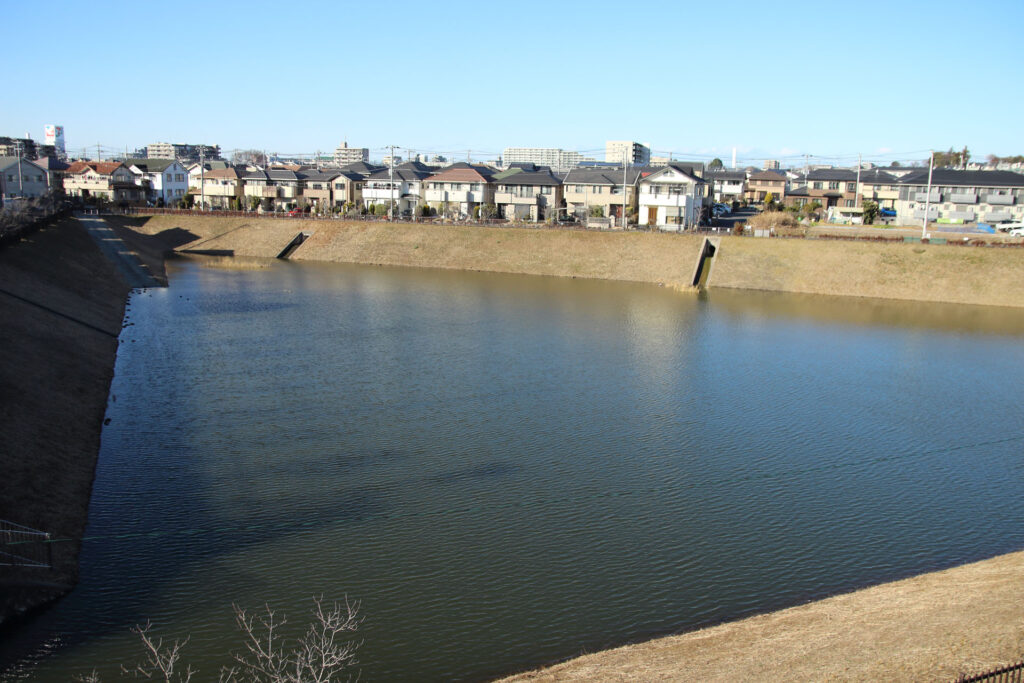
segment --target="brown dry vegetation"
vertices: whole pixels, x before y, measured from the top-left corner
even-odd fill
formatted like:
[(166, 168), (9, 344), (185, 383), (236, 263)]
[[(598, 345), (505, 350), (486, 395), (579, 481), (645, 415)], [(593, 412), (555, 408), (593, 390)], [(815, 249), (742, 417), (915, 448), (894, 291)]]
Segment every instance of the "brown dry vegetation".
[(788, 239), (760, 239), (724, 237), (716, 256), (709, 281), (711, 287), (719, 287), (925, 301), (1024, 307), (1024, 250), (912, 244)]
[(546, 669), (520, 674), (504, 681), (949, 681), (962, 672), (976, 672), (1018, 661), (1024, 653), (1024, 623), (1018, 611), (1024, 600), (1024, 551), (940, 572), (927, 574), (682, 635), (669, 637), (585, 656)]
[[(79, 539), (84, 530), (103, 417), (113, 371), (126, 294), (129, 290), (86, 233), (72, 218), (0, 251), (0, 343), (5, 359), (0, 365), (0, 423), (4, 424), (0, 469), (3, 481), (0, 491), (0, 518), (46, 531), (58, 538)], [(5, 570), (0, 573), (0, 620), (57, 592), (19, 589), (26, 583), (73, 584), (77, 577), (78, 541), (54, 543), (54, 570)]]
[(689, 284), (702, 238), (697, 236), (648, 233), (585, 232), (573, 230), (467, 226), (351, 221), (308, 221), (292, 219), (217, 218), (165, 215), (117, 220), (120, 225), (145, 235), (184, 237), (191, 234), (192, 241), (178, 243), (178, 248), (232, 253), (237, 256), (275, 257), (300, 230), (313, 234), (293, 255), (291, 259), (424, 267), (636, 281), (684, 286)]

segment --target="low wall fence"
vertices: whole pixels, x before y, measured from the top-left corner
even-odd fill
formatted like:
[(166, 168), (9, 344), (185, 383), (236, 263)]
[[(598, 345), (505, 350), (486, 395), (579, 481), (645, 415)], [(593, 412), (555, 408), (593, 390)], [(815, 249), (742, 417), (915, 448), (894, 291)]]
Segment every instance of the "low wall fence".
[(52, 545), (49, 533), (38, 530), (6, 520), (0, 519), (0, 566), (38, 568), (52, 568)]
[(1024, 683), (1024, 660), (1015, 664), (1003, 667), (996, 668), (986, 672), (972, 675), (961, 674), (953, 683)]

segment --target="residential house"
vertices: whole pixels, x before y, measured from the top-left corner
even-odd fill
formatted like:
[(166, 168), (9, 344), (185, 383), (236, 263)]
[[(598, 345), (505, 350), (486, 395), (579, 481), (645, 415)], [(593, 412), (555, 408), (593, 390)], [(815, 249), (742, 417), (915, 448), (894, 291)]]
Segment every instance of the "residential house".
[(495, 203), (495, 188), (493, 181), (495, 170), (485, 165), (459, 162), (430, 175), (425, 179), (426, 193), (426, 200), (433, 208), (446, 212), (456, 212), (461, 216), (472, 217), (474, 208), (481, 205)]
[(44, 196), (50, 189), (47, 170), (35, 163), (23, 157), (13, 156), (0, 157), (0, 196), (5, 204), (10, 200), (16, 198), (30, 198)]
[(281, 168), (272, 168), (267, 170), (257, 169), (246, 171), (243, 176), (244, 186), (244, 195), (248, 203), (257, 198), (261, 200), (264, 210), (271, 210), (276, 211), (285, 210), (297, 204), (302, 193), (304, 176), (292, 170)]
[(67, 163), (56, 156), (52, 155), (39, 158), (34, 163), (47, 170), (47, 184), (52, 191), (63, 194), (63, 177), (69, 166)]
[(147, 201), (163, 206), (170, 206), (184, 197), (188, 190), (188, 180), (186, 168), (179, 162), (173, 159), (159, 158), (145, 158), (141, 159), (126, 159), (125, 164), (134, 175), (136, 184), (145, 189)]
[(727, 202), (740, 201), (743, 197), (746, 184), (746, 174), (741, 171), (708, 170), (705, 177), (712, 197), (715, 202)]
[(786, 176), (773, 171), (759, 171), (750, 174), (747, 179), (746, 187), (744, 191), (744, 196), (747, 201), (753, 203), (763, 203), (769, 194), (776, 203), (784, 199), (786, 191)]
[(86, 161), (78, 161), (70, 164), (64, 176), (64, 189), (68, 196), (86, 198), (102, 198), (112, 202), (123, 203), (145, 201), (145, 190), (136, 184), (134, 174), (120, 162)]
[(806, 189), (808, 201), (813, 202), (817, 201), (824, 210), (833, 207), (857, 207), (857, 172), (849, 169), (816, 169), (810, 171), (806, 176)]
[(568, 209), (579, 217), (585, 217), (594, 214), (604, 217), (615, 217), (620, 228), (623, 204), (623, 185), (624, 179), (626, 186), (625, 200), (628, 206), (637, 206), (637, 183), (643, 170), (635, 166), (626, 169), (610, 167), (578, 167), (570, 171), (563, 179), (563, 195)]
[(1024, 220), (1024, 175), (1009, 171), (973, 171), (949, 169), (936, 169), (932, 172), (930, 197), (928, 193), (928, 170), (924, 169), (904, 176), (898, 180), (899, 198), (896, 203), (897, 217), (902, 223), (924, 219), (926, 203), (928, 207), (928, 220), (944, 223), (962, 223), (985, 222), (989, 223), (1018, 222)]
[(511, 220), (521, 220), (540, 221), (557, 218), (557, 211), (565, 206), (562, 181), (552, 173), (550, 167), (537, 166), (530, 163), (522, 163), (494, 176), (494, 202), (497, 206), (498, 216)]
[(696, 226), (700, 221), (703, 203), (705, 181), (680, 166), (670, 165), (643, 177), (639, 181), (639, 207), (638, 216), (639, 224), (674, 231)]
[(207, 208), (231, 209), (233, 199), (236, 206), (246, 206), (243, 176), (247, 173), (244, 167), (236, 167), (230, 166), (226, 168), (217, 168), (204, 171), (201, 178), (197, 179), (195, 186), (190, 187), (189, 193), (193, 195), (197, 205), (201, 206), (204, 199)]
[(305, 176), (305, 184), (303, 190), (303, 197), (312, 206), (319, 209), (327, 207), (343, 207), (347, 204), (354, 206), (361, 205), (362, 176), (354, 173), (348, 173), (335, 169), (326, 169), (321, 171), (306, 171)]
[(876, 168), (862, 171), (860, 175), (860, 185), (861, 205), (866, 201), (874, 201), (880, 208), (895, 209), (899, 196), (899, 183), (897, 177), (891, 174), (886, 170)]
[(228, 168), (234, 168), (229, 162), (217, 160), (212, 160), (201, 164), (198, 162), (193, 163), (186, 166), (189, 188), (199, 188), (203, 174), (211, 170), (220, 170)]
[(381, 169), (371, 174), (363, 181), (362, 200), (365, 205), (382, 204), (394, 208), (394, 215), (413, 215), (416, 209), (425, 202), (424, 195), (425, 180), (433, 173), (430, 168), (417, 162), (405, 162), (395, 167)]

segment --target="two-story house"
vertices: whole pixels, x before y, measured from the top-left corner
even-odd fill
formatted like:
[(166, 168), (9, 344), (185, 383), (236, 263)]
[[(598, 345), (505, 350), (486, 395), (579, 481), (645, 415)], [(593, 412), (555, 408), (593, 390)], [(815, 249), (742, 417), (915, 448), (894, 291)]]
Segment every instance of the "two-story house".
[(193, 195), (195, 204), (201, 207), (204, 200), (207, 208), (231, 209), (233, 201), (236, 206), (244, 206), (244, 183), (242, 178), (246, 173), (243, 167), (230, 167), (224, 168), (218, 168), (204, 171), (199, 179), (195, 180), (196, 186), (189, 188), (189, 193)]
[(475, 207), (487, 204), (495, 204), (495, 197), (493, 179), (496, 171), (488, 166), (459, 162), (430, 175), (425, 179), (426, 193), (426, 200), (432, 207), (445, 214), (452, 212), (464, 217), (472, 217)]
[(183, 198), (188, 190), (188, 171), (178, 160), (159, 158), (126, 159), (125, 164), (134, 175), (136, 184), (145, 189), (147, 201), (160, 205), (169, 206)]
[(431, 169), (417, 162), (406, 162), (392, 168), (385, 168), (371, 174), (363, 181), (362, 198), (364, 205), (386, 205), (393, 208), (396, 216), (407, 215), (411, 216), (424, 201), (424, 187), (426, 179), (431, 175)]
[(769, 193), (774, 201), (780, 202), (784, 199), (786, 191), (786, 176), (772, 171), (760, 171), (752, 173), (748, 176), (744, 196), (747, 201), (753, 203), (764, 203)]
[[(579, 167), (571, 170), (563, 179), (563, 197), (570, 212), (581, 218), (595, 214), (602, 217), (616, 218), (614, 225), (621, 227), (624, 196), (626, 206), (637, 206), (637, 183), (643, 171), (637, 167), (631, 167), (624, 170), (620, 167), (591, 168)], [(625, 179), (625, 193), (622, 187)]]
[(0, 157), (0, 196), (5, 204), (10, 200), (16, 198), (31, 198), (43, 196), (49, 191), (48, 174), (46, 169), (22, 157), (14, 156)]
[(705, 181), (680, 167), (669, 165), (639, 179), (639, 209), (638, 218), (639, 224), (658, 228), (662, 230), (676, 231), (696, 226), (700, 220), (703, 203)]
[(932, 174), (930, 196), (928, 192), (928, 169), (908, 174), (899, 179), (899, 197), (896, 206), (898, 220), (905, 223), (924, 220), (927, 205), (928, 220), (943, 223), (962, 223), (985, 222), (993, 224), (1024, 221), (1024, 175), (1009, 171), (969, 171), (949, 169), (935, 169)]
[(304, 176), (292, 170), (281, 168), (271, 168), (266, 170), (258, 169), (248, 171), (243, 175), (244, 193), (247, 202), (251, 202), (253, 198), (258, 198), (266, 209), (277, 211), (284, 210), (289, 206), (297, 204), (302, 193)]
[(529, 220), (534, 222), (556, 218), (557, 211), (565, 206), (564, 202), (562, 181), (554, 175), (549, 167), (541, 167), (527, 163), (517, 165), (503, 172), (494, 175), (495, 192), (494, 199), (499, 216), (509, 220)]
[(710, 192), (715, 202), (726, 202), (741, 201), (746, 187), (746, 174), (741, 171), (707, 170), (705, 177), (706, 182), (710, 184)]
[(142, 187), (136, 184), (134, 174), (120, 162), (78, 161), (70, 164), (64, 176), (64, 189), (68, 196), (84, 198), (102, 198), (116, 203), (140, 202), (145, 200), (145, 193)]

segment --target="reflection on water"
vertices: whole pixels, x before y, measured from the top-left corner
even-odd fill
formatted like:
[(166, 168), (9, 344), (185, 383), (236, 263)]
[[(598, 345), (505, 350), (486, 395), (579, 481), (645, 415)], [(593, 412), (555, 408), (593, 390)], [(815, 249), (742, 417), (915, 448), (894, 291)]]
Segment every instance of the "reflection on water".
[(1024, 336), (1024, 309), (990, 306), (979, 306), (849, 297), (838, 297), (808, 294), (784, 294), (771, 292), (715, 289), (701, 295), (718, 307), (742, 316), (807, 319), (813, 321), (865, 326), (907, 327), (940, 331)]
[(149, 618), (169, 638), (190, 634), (189, 659), (209, 678), (234, 644), (230, 604), (275, 606), (287, 612), (297, 630), (313, 595), (355, 597), (364, 605), (362, 672), (366, 680), (480, 680), (603, 647), (696, 627), (1024, 546), (1024, 514), (1015, 501), (1022, 482), (1024, 331), (1019, 311), (721, 291), (699, 298), (645, 285), (445, 271), (270, 262), (260, 269), (224, 270), (187, 260), (171, 265), (171, 288), (133, 295), (131, 325), (119, 356), (82, 558), (82, 583), (65, 601), (0, 643), (4, 678), (61, 681), (95, 667), (109, 680), (138, 650), (127, 628)]

